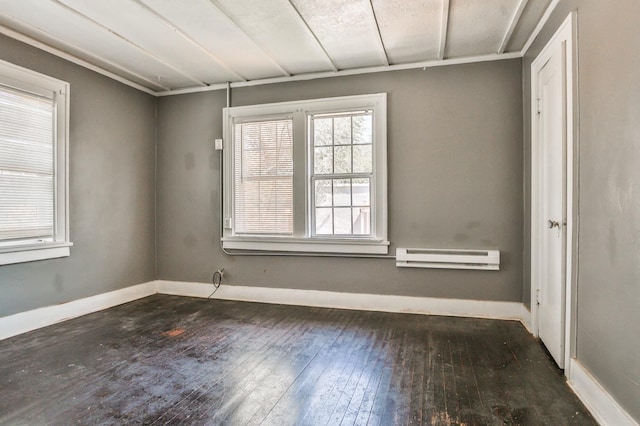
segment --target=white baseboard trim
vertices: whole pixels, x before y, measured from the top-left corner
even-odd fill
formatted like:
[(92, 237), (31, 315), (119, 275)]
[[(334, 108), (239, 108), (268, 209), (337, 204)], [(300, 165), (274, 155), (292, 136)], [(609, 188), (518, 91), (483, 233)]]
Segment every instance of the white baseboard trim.
[(570, 364), (570, 370), (568, 383), (575, 393), (599, 423), (604, 426), (638, 426), (638, 424), (615, 400), (600, 384), (577, 359), (571, 359)]
[(531, 312), (529, 308), (523, 303), (522, 305), (521, 303), (521, 309), (520, 320), (523, 325), (530, 334), (534, 335), (531, 320)]
[[(218, 289), (213, 298), (217, 299), (320, 307), (402, 313), (427, 314), (436, 315), (514, 320), (522, 320), (522, 304), (517, 302), (484, 301), (476, 300), (452, 299), (349, 293), (323, 291), (224, 285)], [(164, 281), (156, 281), (157, 293), (197, 297), (208, 297), (214, 290), (213, 284), (186, 282)]]
[(118, 305), (142, 298), (156, 293), (155, 282), (148, 282), (113, 291), (56, 305), (36, 309), (0, 318), (0, 340), (4, 339), (70, 319), (109, 308)]
[[(519, 320), (527, 327), (526, 309), (521, 303), (509, 302), (435, 298), (334, 292), (310, 290), (223, 285), (212, 297), (217, 299), (345, 309), (466, 317)], [(214, 289), (213, 285), (206, 283), (167, 281), (159, 280), (136, 285), (122, 289), (53, 306), (45, 307), (0, 318), (0, 340), (67, 320), (142, 298), (156, 293), (205, 298), (210, 296)]]

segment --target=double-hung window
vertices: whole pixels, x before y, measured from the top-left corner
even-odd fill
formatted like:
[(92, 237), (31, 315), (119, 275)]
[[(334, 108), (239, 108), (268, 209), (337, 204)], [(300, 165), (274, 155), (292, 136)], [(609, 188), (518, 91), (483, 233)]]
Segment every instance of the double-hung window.
[(234, 250), (368, 254), (386, 254), (388, 250), (387, 230), (386, 159), (386, 93), (225, 108), (224, 221), (223, 248)]
[(0, 265), (69, 256), (68, 205), (67, 153), (68, 84), (0, 60)]

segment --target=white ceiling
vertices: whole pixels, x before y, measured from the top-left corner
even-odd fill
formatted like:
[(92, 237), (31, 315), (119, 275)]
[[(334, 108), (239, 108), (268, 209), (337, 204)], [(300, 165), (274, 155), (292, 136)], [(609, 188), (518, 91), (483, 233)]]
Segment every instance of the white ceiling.
[(481, 61), (519, 56), (553, 6), (552, 0), (0, 0), (0, 32), (48, 49), (148, 92), (161, 93), (190, 88), (210, 88), (221, 84), (293, 77), (428, 66), (448, 63)]

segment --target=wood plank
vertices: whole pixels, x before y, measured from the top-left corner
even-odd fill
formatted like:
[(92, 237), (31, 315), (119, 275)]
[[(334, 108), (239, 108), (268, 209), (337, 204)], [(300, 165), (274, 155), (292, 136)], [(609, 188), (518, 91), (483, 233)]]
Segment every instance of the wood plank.
[(393, 330), (389, 328), (379, 341), (380, 346), (377, 354), (375, 363), (366, 380), (360, 382), (340, 423), (345, 425), (354, 424), (366, 424), (370, 422), (376, 423), (379, 419), (371, 417), (372, 408), (382, 380), (386, 365), (389, 364), (389, 355), (391, 352), (389, 349), (390, 343), (393, 338)]
[(19, 336), (0, 342), (0, 424), (260, 424), (271, 425), (306, 424), (467, 424), (597, 424), (571, 390), (543, 347), (516, 322), (286, 306), (157, 295)]
[(324, 371), (318, 378), (314, 385), (308, 407), (301, 418), (301, 422), (305, 424), (327, 424), (329, 415), (328, 410), (332, 410), (336, 403), (336, 390), (343, 386), (349, 375), (353, 370), (349, 368), (355, 360), (357, 361), (363, 351), (363, 346), (369, 342), (369, 339), (363, 339), (361, 335), (361, 330), (366, 324), (364, 316), (355, 319), (356, 320), (349, 340), (345, 342), (346, 346), (333, 359), (324, 361)]
[[(354, 336), (360, 323), (354, 321), (355, 317), (350, 315), (345, 320), (340, 334), (333, 343), (321, 356), (316, 359), (303, 371), (294, 384), (291, 386), (279, 397), (277, 402), (270, 409), (261, 423), (275, 425), (288, 424), (293, 422), (305, 414), (306, 411), (298, 412), (291, 412), (291, 406), (296, 405), (309, 406), (312, 402), (309, 397), (315, 394), (314, 390), (317, 386), (318, 381), (324, 373), (328, 366), (344, 353), (352, 351), (356, 343)], [(253, 417), (258, 418), (258, 413)]]

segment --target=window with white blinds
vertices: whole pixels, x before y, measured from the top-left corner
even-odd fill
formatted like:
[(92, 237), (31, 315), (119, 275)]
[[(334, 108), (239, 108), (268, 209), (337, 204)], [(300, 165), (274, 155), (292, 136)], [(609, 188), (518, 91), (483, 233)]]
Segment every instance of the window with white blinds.
[(70, 256), (68, 212), (68, 97), (69, 87), (67, 83), (0, 60), (0, 265)]
[(291, 235), (293, 231), (293, 139), (292, 130), (293, 124), (291, 119), (284, 119), (239, 123), (235, 124), (235, 159), (234, 170), (235, 230), (237, 234)]
[(54, 234), (54, 103), (51, 99), (17, 90), (0, 85), (0, 241), (20, 239), (52, 239)]
[(386, 93), (369, 95), (362, 95), (225, 108), (226, 130), (224, 149), (223, 248), (230, 250), (355, 254), (388, 254), (387, 227), (386, 161)]

